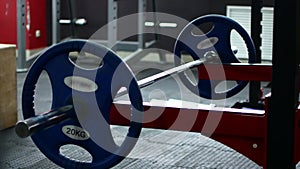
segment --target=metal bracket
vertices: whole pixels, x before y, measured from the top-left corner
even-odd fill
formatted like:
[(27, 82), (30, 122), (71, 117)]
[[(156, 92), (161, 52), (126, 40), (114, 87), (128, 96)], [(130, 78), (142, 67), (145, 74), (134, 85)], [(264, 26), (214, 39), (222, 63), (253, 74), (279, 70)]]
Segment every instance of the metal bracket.
[(18, 0), (17, 3), (17, 21), (18, 19), (17, 26), (18, 40), (17, 44), (18, 48), (17, 57), (17, 72), (22, 72), (27, 71), (26, 62), (26, 0)]

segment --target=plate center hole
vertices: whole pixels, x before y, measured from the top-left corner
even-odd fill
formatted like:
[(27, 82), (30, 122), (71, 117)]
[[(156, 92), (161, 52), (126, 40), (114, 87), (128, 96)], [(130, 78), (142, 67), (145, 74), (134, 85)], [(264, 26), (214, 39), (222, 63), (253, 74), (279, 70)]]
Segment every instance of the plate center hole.
[(72, 63), (77, 66), (85, 69), (89, 69), (89, 70), (101, 68), (103, 66), (103, 62), (102, 58), (93, 54), (86, 52), (80, 52), (74, 51), (69, 53), (69, 58)]

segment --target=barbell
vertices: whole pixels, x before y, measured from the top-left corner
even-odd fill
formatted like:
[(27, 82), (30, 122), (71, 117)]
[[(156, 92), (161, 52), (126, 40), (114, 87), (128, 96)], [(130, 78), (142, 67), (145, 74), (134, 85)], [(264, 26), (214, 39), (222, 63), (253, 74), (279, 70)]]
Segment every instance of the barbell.
[[(128, 66), (116, 53), (104, 46), (92, 41), (76, 39), (59, 43), (49, 48), (40, 55), (31, 66), (26, 76), (23, 87), (22, 98), (22, 108), (24, 120), (18, 122), (15, 129), (18, 136), (23, 138), (30, 136), (36, 145), (44, 155), (56, 164), (64, 168), (109, 168), (117, 164), (126, 157), (133, 148), (136, 143), (142, 129), (143, 117), (143, 102), (140, 89), (168, 76), (175, 74), (179, 74), (184, 83), (187, 81), (184, 71), (191, 69), (208, 62), (220, 61), (224, 63), (238, 62), (228, 44), (230, 30), (235, 29), (240, 33), (245, 40), (249, 53), (249, 62), (255, 61), (255, 53), (254, 46), (249, 36), (238, 23), (226, 17), (219, 15), (207, 15), (194, 20), (183, 29), (175, 43), (174, 54), (180, 58), (175, 59), (175, 63), (176, 67), (138, 81)], [(128, 94), (131, 105), (131, 114), (130, 125), (126, 137), (120, 146), (115, 143), (110, 130), (109, 116), (111, 107), (114, 98), (125, 94)], [(46, 71), (50, 79), (52, 90), (52, 101), (51, 110), (43, 114), (37, 114), (34, 109), (35, 105), (34, 101), (36, 86), (42, 71)], [(92, 162), (86, 162), (74, 160), (64, 156), (60, 152), (60, 148), (67, 144), (71, 144), (79, 146), (86, 150), (92, 155)], [(69, 54), (73, 52), (78, 52), (78, 55), (90, 55), (100, 58), (97, 68), (85, 68), (77, 65), (69, 59)], [(192, 91), (200, 94), (201, 97), (221, 99), (213, 96), (217, 94), (212, 91), (210, 81), (199, 81), (196, 86), (199, 91), (195, 91), (195, 85), (192, 85), (188, 82), (184, 84)], [(213, 22), (216, 27), (203, 36), (197, 36), (191, 35), (191, 29), (193, 24), (205, 23), (206, 22)], [(225, 93), (226, 97), (230, 97), (242, 90), (247, 82), (240, 81), (237, 87)], [(180, 62), (182, 50), (189, 52), (195, 61), (183, 64)], [(202, 45), (207, 47), (198, 47)]]

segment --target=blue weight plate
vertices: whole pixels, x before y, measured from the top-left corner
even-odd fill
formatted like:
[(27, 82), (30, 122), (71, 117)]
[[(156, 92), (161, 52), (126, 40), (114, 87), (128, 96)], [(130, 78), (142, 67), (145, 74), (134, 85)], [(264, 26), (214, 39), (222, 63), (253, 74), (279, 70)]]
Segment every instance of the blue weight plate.
[[(34, 101), (36, 85), (40, 76), (42, 71), (46, 71), (49, 77), (52, 89), (52, 109), (61, 107), (70, 104), (74, 104), (74, 110), (68, 119), (55, 125), (38, 132), (32, 135), (32, 139), (36, 145), (45, 156), (58, 165), (64, 168), (109, 168), (117, 164), (126, 157), (134, 146), (141, 131), (143, 111), (142, 98), (137, 82), (133, 74), (126, 64), (112, 51), (101, 45), (90, 41), (76, 39), (57, 44), (44, 51), (35, 61), (30, 68), (24, 82), (22, 97), (22, 108), (24, 119), (35, 116)], [(128, 91), (132, 107), (132, 112), (131, 121), (126, 138), (120, 146), (115, 143), (110, 130), (109, 119), (110, 109), (115, 95), (121, 87), (126, 87)], [(90, 69), (81, 67), (70, 61), (69, 56), (69, 52), (85, 52), (101, 58), (104, 64), (99, 67)], [(79, 161), (66, 157), (60, 153), (60, 148), (68, 144), (72, 144), (81, 147), (89, 152), (92, 157), (92, 162)], [(117, 83), (113, 82), (114, 78), (117, 79)]]
[[(222, 63), (235, 63), (240, 62), (236, 57), (231, 48), (230, 41), (230, 35), (232, 30), (235, 30), (243, 39), (246, 45), (248, 53), (248, 63), (256, 63), (256, 53), (254, 45), (252, 40), (244, 28), (235, 21), (225, 16), (216, 14), (211, 14), (197, 18), (192, 21), (182, 30), (177, 39), (175, 43), (174, 52), (175, 56), (175, 66), (181, 65), (182, 53), (184, 51), (191, 55), (191, 57), (195, 60), (205, 57), (203, 56), (208, 52), (215, 52), (219, 57)], [(188, 78), (184, 72), (178, 74), (183, 83), (189, 90), (202, 97), (209, 99), (224, 99), (233, 96), (245, 88), (249, 81), (236, 81), (237, 84), (232, 88), (225, 91), (219, 92), (214, 91), (221, 82), (222, 81), (198, 80), (197, 84), (193, 84)], [(195, 35), (192, 31), (198, 28), (197, 26), (206, 23), (212, 23), (213, 25), (212, 29), (206, 33), (199, 35)]]

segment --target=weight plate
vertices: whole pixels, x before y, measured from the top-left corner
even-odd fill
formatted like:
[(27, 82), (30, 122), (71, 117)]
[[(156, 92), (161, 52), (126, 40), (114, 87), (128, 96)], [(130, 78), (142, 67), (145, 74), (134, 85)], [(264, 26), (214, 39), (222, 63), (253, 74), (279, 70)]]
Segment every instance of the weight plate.
[[(52, 109), (61, 107), (70, 104), (74, 104), (74, 111), (70, 114), (70, 118), (53, 126), (37, 132), (31, 136), (33, 141), (43, 154), (56, 164), (64, 168), (109, 168), (120, 162), (131, 150), (134, 146), (141, 131), (143, 111), (142, 98), (137, 82), (133, 74), (129, 68), (114, 52), (103, 46), (94, 42), (85, 40), (74, 39), (69, 41), (59, 43), (49, 48), (40, 55), (31, 66), (28, 72), (24, 83), (22, 95), (22, 107), (24, 119), (32, 117), (36, 115), (34, 101), (36, 85), (41, 75), (42, 71), (46, 71), (49, 77), (52, 89)], [(120, 146), (115, 143), (110, 130), (109, 119), (110, 109), (115, 95), (121, 87), (126, 87), (128, 91), (132, 107), (131, 121), (126, 138)], [(69, 54), (76, 52), (83, 54), (87, 53), (100, 58), (102, 61), (99, 67), (93, 68), (87, 68), (79, 66), (70, 60)], [(59, 151), (61, 147), (69, 144), (79, 146), (87, 151), (92, 157), (92, 161), (88, 162), (72, 159), (65, 156)], [(120, 77), (116, 83), (112, 83), (114, 76)]]
[[(248, 54), (248, 63), (256, 63), (256, 53), (254, 45), (252, 40), (244, 28), (235, 21), (225, 16), (221, 15), (214, 14), (210, 14), (195, 19), (188, 24), (180, 33), (175, 43), (174, 52), (175, 56), (175, 66), (178, 66), (182, 64), (182, 53), (186, 52), (191, 55), (192, 59), (195, 60), (202, 58), (209, 53), (218, 55), (222, 63), (237, 63), (241, 61), (236, 57), (231, 47), (230, 42), (230, 38), (232, 30), (235, 30), (242, 38), (245, 42)], [(208, 99), (224, 99), (232, 96), (236, 94), (246, 87), (249, 81), (237, 81), (235, 86), (227, 90), (221, 92), (216, 90), (217, 86), (220, 85), (221, 81), (211, 80), (197, 80), (196, 84), (191, 82), (191, 81), (184, 72), (178, 73), (184, 85), (191, 91), (196, 94)], [(199, 34), (195, 34), (194, 31), (198, 29), (199, 31), (198, 25), (209, 24), (209, 23), (214, 25), (207, 33)]]

